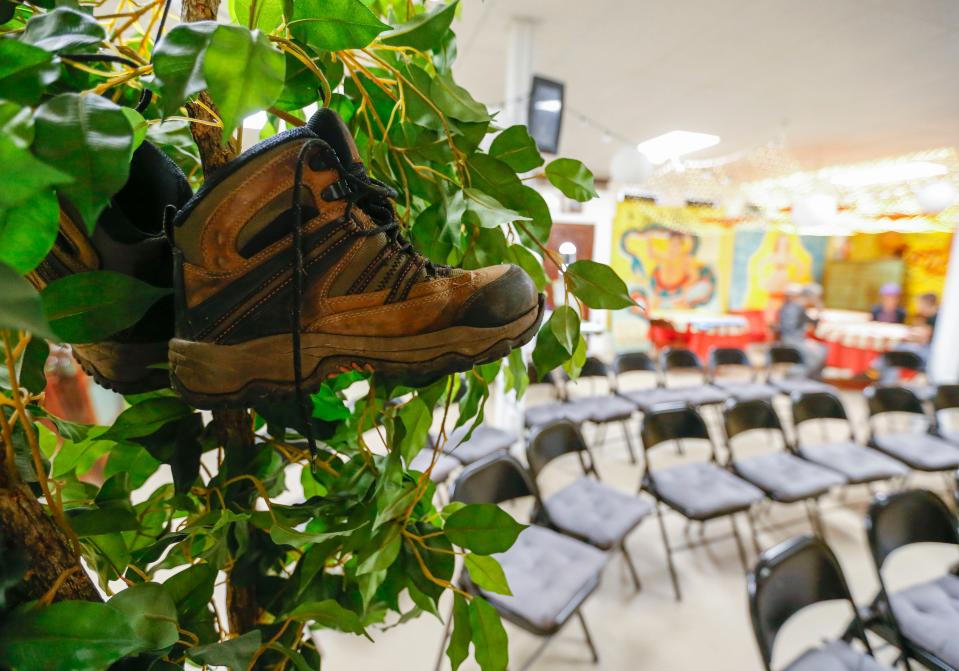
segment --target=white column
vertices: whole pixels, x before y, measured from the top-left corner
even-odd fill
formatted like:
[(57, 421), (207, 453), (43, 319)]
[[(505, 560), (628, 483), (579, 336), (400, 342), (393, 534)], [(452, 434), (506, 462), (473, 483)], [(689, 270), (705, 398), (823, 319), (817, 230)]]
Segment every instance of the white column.
[(526, 123), (528, 100), (533, 73), (534, 41), (535, 24), (532, 19), (525, 17), (513, 17), (509, 29), (509, 42), (506, 67), (505, 88), (505, 103), (503, 113), (503, 120), (506, 125)]
[(932, 346), (931, 373), (932, 381), (938, 384), (953, 383), (959, 382), (959, 320), (959, 230), (954, 232), (946, 280), (944, 288)]

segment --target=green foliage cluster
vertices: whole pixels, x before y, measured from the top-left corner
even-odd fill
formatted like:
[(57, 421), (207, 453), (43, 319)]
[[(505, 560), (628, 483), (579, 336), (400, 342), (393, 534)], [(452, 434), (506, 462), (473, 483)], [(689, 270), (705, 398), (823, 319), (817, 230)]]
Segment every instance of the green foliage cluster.
[[(459, 555), (478, 586), (507, 595), (510, 587), (493, 555), (507, 550), (523, 527), (494, 505), (435, 505), (433, 483), (408, 465), (426, 443), (434, 411), (459, 397), (457, 426), (481, 422), (491, 382), (503, 373), (507, 389), (521, 395), (529, 380), (521, 353), (415, 390), (352, 372), (329, 381), (312, 397), (315, 428), (323, 440), (317, 468), (309, 469), (294, 403), (263, 404), (250, 415), (257, 439), (253, 456), (225, 452), (201, 414), (169, 391), (127, 397), (128, 406), (111, 427), (78, 425), (47, 414), (40, 405), (47, 340), (74, 343), (95, 342), (135, 323), (164, 292), (118, 273), (88, 272), (57, 280), (38, 293), (25, 279), (54, 245), (59, 225), (58, 198), (71, 201), (89, 231), (128, 175), (131, 154), (146, 138), (169, 153), (198, 185), (202, 177), (185, 103), (208, 90), (225, 142), (252, 113), (267, 111), (264, 137), (305, 118), (304, 108), (315, 103), (333, 108), (348, 122), (371, 173), (397, 189), (400, 223), (419, 250), (433, 261), (471, 269), (506, 261), (524, 267), (542, 291), (548, 282), (543, 264), (561, 262), (545, 246), (552, 224), (546, 202), (526, 180), (540, 174), (565, 195), (581, 201), (595, 197), (592, 173), (578, 161), (562, 158), (545, 164), (525, 126), (498, 127), (488, 110), (453, 80), (455, 1), (427, 11), (418, 0), (229, 0), (231, 23), (203, 22), (173, 26), (155, 46), (149, 36), (163, 5), (122, 2), (110, 16), (97, 4), (52, 0), (24, 3), (0, 0), (0, 258), (0, 319), (7, 365), (0, 387), (7, 400), (0, 410), (21, 479), (46, 488), (102, 588), (111, 596), (106, 602), (23, 602), (15, 597), (24, 565), (5, 561), (0, 579), (0, 659), (12, 669), (135, 670), (163, 671), (193, 666), (318, 669), (321, 660), (307, 633), (328, 628), (366, 636), (373, 626), (398, 624), (424, 612), (439, 616), (438, 601), (445, 591), (453, 590), (452, 635), (447, 653), (455, 670), (472, 650), (484, 671), (506, 668), (506, 633), (489, 603), (458, 591), (451, 581)], [(583, 259), (561, 269), (572, 304), (556, 309), (537, 337), (533, 360), (539, 374), (562, 365), (574, 376), (586, 357), (577, 306), (614, 310), (632, 305), (622, 281), (607, 266)], [(256, 625), (248, 631), (229, 631), (212, 595), (225, 575), (228, 585), (258, 594)], [(307, 500), (279, 504), (294, 465)], [(377, 427), (389, 448), (384, 453), (370, 449), (362, 436)], [(104, 483), (97, 487), (85, 477), (106, 454)], [(370, 393), (348, 405), (345, 389), (366, 382)], [(133, 109), (147, 87), (155, 94), (142, 114)]]

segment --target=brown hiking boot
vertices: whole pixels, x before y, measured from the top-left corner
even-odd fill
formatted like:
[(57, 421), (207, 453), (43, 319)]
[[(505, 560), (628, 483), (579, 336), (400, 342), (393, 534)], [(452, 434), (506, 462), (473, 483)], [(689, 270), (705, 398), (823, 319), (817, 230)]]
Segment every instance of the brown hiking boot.
[[(193, 192), (179, 167), (160, 150), (146, 141), (133, 154), (128, 181), (100, 216), (92, 235), (87, 235), (83, 223), (70, 203), (61, 200), (60, 229), (52, 250), (36, 269), (25, 276), (39, 289), (67, 275), (98, 270), (114, 271), (130, 275), (155, 286), (167, 288), (172, 287), (172, 259), (170, 246), (164, 235), (164, 212), (167, 207), (182, 208)], [(169, 375), (165, 369), (168, 341), (173, 336), (174, 319), (172, 294), (155, 303), (137, 323), (103, 341), (91, 343), (71, 343), (73, 355), (84, 371), (100, 385), (123, 394), (141, 393), (169, 387)]]
[[(469, 272), (431, 264), (400, 237), (389, 187), (368, 177), (346, 126), (333, 111), (321, 110), (303, 127), (282, 133), (253, 147), (211, 179), (176, 217), (173, 228), (177, 332), (170, 344), (171, 375), (175, 388), (193, 405), (207, 408), (228, 405), (249, 405), (269, 397), (315, 390), (326, 377), (355, 368), (376, 371), (416, 385), (499, 358), (533, 338), (542, 317), (543, 301), (526, 272), (509, 264)], [(299, 287), (293, 269), (302, 268)]]

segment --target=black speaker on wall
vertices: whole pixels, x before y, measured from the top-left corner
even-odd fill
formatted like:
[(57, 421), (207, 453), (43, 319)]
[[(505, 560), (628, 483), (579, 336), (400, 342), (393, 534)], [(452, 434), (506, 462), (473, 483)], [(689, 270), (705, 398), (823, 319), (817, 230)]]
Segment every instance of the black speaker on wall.
[(540, 151), (547, 153), (557, 154), (563, 117), (565, 84), (534, 75), (529, 99), (528, 118), (528, 128)]

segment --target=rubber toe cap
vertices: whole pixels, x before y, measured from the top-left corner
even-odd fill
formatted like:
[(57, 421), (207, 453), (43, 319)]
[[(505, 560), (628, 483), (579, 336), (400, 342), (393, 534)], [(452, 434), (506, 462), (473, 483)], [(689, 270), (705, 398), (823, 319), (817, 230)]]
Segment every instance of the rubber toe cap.
[(509, 265), (501, 275), (476, 291), (464, 305), (457, 320), (456, 325), (484, 328), (504, 326), (514, 321), (531, 310), (537, 305), (538, 299), (536, 288), (532, 280), (524, 270), (514, 265)]

